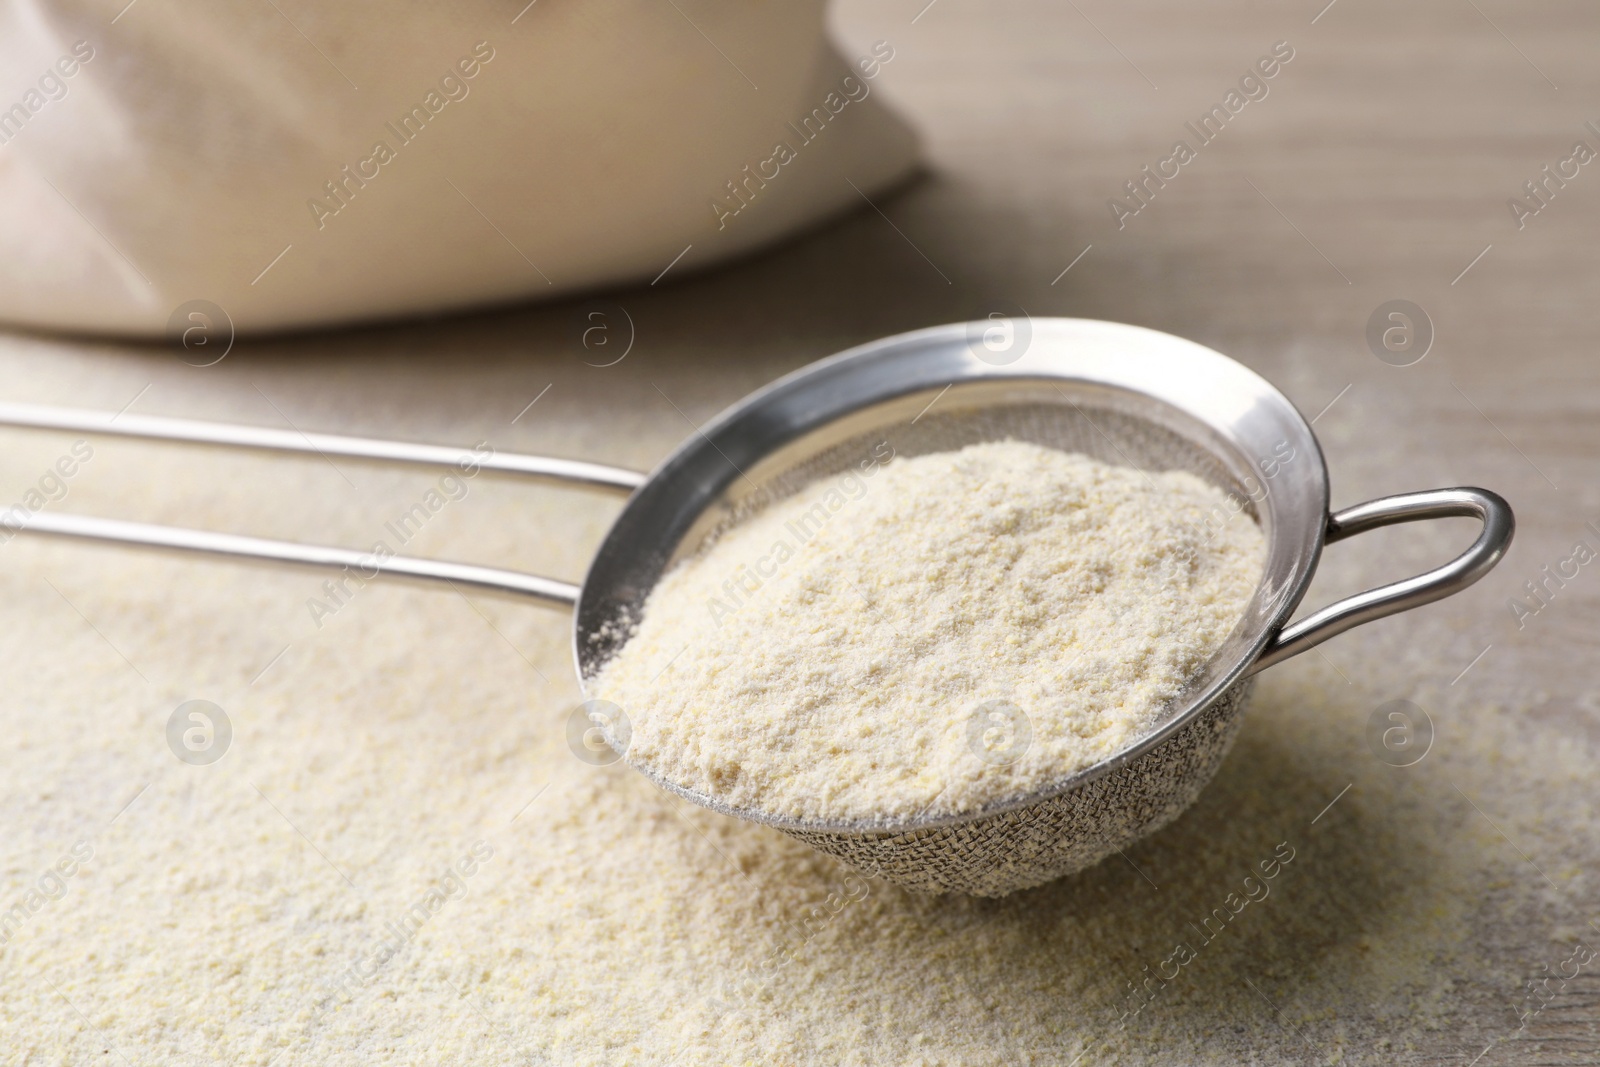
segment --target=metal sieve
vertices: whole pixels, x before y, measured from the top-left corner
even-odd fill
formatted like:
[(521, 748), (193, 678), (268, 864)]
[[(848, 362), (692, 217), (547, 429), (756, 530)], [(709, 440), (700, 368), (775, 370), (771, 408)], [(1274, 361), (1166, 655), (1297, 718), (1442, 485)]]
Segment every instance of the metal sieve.
[[(1445, 597), (1481, 579), (1502, 557), (1513, 536), (1514, 516), (1501, 496), (1477, 488), (1450, 488), (1385, 497), (1329, 514), (1327, 470), (1312, 428), (1280, 392), (1241, 364), (1196, 343), (1144, 328), (1091, 320), (1018, 318), (942, 326), (875, 341), (812, 364), (757, 391), (705, 424), (647, 476), (599, 464), (499, 453), (476, 459), (480, 467), (630, 493), (580, 585), (493, 568), (340, 549), (57, 513), (0, 519), (10, 529), (401, 575), (491, 588), (574, 608), (574, 654), (580, 682), (586, 686), (629, 637), (647, 596), (664, 573), (739, 518), (816, 480), (852, 467), (879, 441), (906, 457), (1000, 439), (1028, 441), (1143, 470), (1187, 470), (1229, 494), (1215, 521), (1256, 521), (1266, 534), (1267, 557), (1259, 587), (1229, 638), (1136, 745), (1037, 790), (964, 813), (870, 822), (801, 821), (739, 808), (641, 770), (661, 787), (714, 811), (776, 828), (860, 869), (915, 889), (999, 896), (1082, 869), (1174, 820), (1210, 781), (1237, 734), (1253, 674), (1357, 625)], [(1325, 545), (1379, 526), (1445, 516), (1477, 517), (1483, 530), (1460, 557), (1424, 574), (1356, 594), (1289, 624)], [(0, 403), (0, 423), (445, 466), (462, 461), (463, 449)]]

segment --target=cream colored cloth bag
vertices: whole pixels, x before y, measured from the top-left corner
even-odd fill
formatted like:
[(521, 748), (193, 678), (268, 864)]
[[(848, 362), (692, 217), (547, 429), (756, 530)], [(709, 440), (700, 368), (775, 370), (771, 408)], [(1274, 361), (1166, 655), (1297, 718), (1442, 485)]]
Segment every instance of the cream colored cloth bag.
[(74, 0), (11, 0), (0, 15), (0, 319), (77, 331), (159, 335), (190, 301), (215, 303), (240, 331), (294, 328), (544, 296), (689, 272), (751, 250), (849, 207), (908, 174), (914, 163), (914, 137), (880, 102), (874, 80), (895, 55), (892, 41), (845, 58), (825, 38), (822, 0), (543, 0), (485, 4), (251, 2), (203, 5), (181, 0), (116, 0), (107, 7)]

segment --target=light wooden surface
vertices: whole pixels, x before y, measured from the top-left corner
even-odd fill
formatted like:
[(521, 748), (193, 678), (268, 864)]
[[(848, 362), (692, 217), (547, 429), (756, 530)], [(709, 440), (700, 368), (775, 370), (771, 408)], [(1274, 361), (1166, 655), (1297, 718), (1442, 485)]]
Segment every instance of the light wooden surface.
[[(1266, 1006), (1251, 1020), (1219, 1018), (1259, 1062), (1584, 1063), (1600, 1061), (1600, 980), (1591, 969), (1515, 1035), (1521, 988), (1581, 937), (1600, 945), (1595, 793), (1571, 777), (1600, 744), (1595, 657), (1600, 578), (1588, 567), (1520, 630), (1506, 602), (1600, 523), (1600, 363), (1593, 358), (1600, 251), (1600, 161), (1583, 168), (1520, 232), (1505, 202), (1582, 139), (1598, 150), (1600, 8), (1570, 0), (1522, 6), (1498, 0), (1210, 4), (936, 0), (845, 0), (832, 19), (851, 54), (887, 38), (898, 53), (878, 85), (924, 134), (928, 174), (901, 192), (781, 248), (708, 275), (676, 272), (654, 287), (609, 294), (637, 324), (634, 351), (614, 368), (585, 367), (576, 343), (581, 302), (320, 336), (242, 340), (221, 365), (195, 371), (159, 348), (16, 335), (0, 342), (6, 397), (119, 408), (137, 394), (140, 410), (364, 433), (464, 440), (491, 433), (507, 446), (645, 467), (714, 411), (778, 374), (862, 340), (1018, 304), (1032, 314), (1118, 319), (1181, 334), (1238, 358), (1280, 386), (1317, 423), (1338, 506), (1394, 491), (1476, 483), (1506, 494), (1518, 512), (1517, 544), (1500, 569), (1466, 595), (1336, 640), (1307, 671), (1346, 687), (1328, 697), (1338, 716), (1314, 756), (1244, 742), (1221, 778), (1198, 826), (1286, 810), (1324, 845), (1306, 847), (1307, 876), (1350, 892), (1322, 912), (1273, 914), (1278, 933), (1226, 973), (1251, 975), (1281, 1004), (1311, 1004), (1290, 1030)], [(1429, 884), (1439, 903), (1464, 911), (1470, 945), (1436, 945), (1441, 959), (1475, 959), (1472, 969), (1408, 977), (1434, 1028), (1385, 1046), (1417, 1007), (1404, 1001), (1317, 1015), (1351, 971), (1325, 962), (1385, 931), (1384, 910), (1398, 889), (1364, 859), (1371, 841), (1433, 835), (1446, 825), (1482, 857), (1482, 882)], [(1106, 204), (1281, 40), (1295, 51), (1269, 88), (1119, 231)], [(1466, 528), (1387, 530), (1332, 549), (1307, 603), (1429, 565), (1462, 544)], [(312, 471), (293, 509), (259, 503), (229, 481), (229, 465), (207, 457), (186, 471), (219, 479), (242, 529), (290, 538), (360, 531), (335, 472)], [(1361, 734), (1373, 707), (1398, 695), (1423, 702), (1437, 723), (1439, 755), (1417, 769), (1415, 791), (1379, 786)], [(533, 559), (514, 531), (482, 531), (478, 559), (575, 576), (605, 512), (563, 504), (538, 517), (567, 548)], [(1363, 332), (1375, 307), (1401, 297), (1425, 308), (1437, 334), (1430, 353), (1414, 367), (1389, 367), (1369, 351)], [(155, 487), (140, 517), (179, 520), (194, 487)], [(1183, 851), (1170, 837), (1143, 858), (1170, 864), (1155, 880), (1184, 889)], [(73, 506), (100, 511), (127, 501), (86, 485)], [(1218, 1047), (1150, 1048), (1150, 1059), (1214, 1056)], [(1310, 817), (1348, 781), (1356, 788), (1314, 828)], [(1249, 783), (1258, 772), (1290, 792), (1262, 799)], [(1294, 690), (1269, 680), (1261, 691), (1267, 710)], [(21, 490), (32, 462), (15, 464), (6, 491)], [(1301, 952), (1281, 943), (1296, 929), (1317, 943)], [(1282, 763), (1269, 773), (1245, 765), (1253, 757)], [(1402, 797), (1392, 810), (1360, 797)]]

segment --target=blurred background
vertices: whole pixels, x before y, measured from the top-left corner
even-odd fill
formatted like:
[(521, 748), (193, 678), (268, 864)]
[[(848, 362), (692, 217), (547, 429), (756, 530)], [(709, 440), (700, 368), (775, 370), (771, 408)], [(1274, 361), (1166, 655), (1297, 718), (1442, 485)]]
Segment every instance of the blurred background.
[[(1590, 317), (1600, 256), (1600, 11), (1581, 3), (1478, 0), (1166, 3), (842, 0), (831, 5), (715, 2), (377, 5), (327, 12), (281, 0), (206, 9), (120, 0), (107, 5), (9, 5), (0, 45), (0, 399), (551, 453), (646, 469), (723, 407), (795, 367), (884, 334), (1004, 312), (1133, 322), (1205, 343), (1264, 374), (1316, 422), (1338, 507), (1395, 491), (1477, 483), (1511, 499), (1518, 540), (1498, 570), (1460, 597), (1365, 627), (1264, 675), (1239, 746), (1197, 808), (1117, 863), (1002, 901), (916, 898), (883, 885), (811, 933), (793, 931), (841, 873), (796, 845), (691, 809), (568, 751), (569, 619), (512, 601), (374, 583), (320, 619), (323, 575), (16, 536), (0, 547), (0, 714), (8, 739), (0, 909), (25, 904), (0, 951), (0, 1018), (16, 1063), (252, 1063), (1196, 1062), (1585, 1063), (1600, 1057), (1600, 983), (1584, 952), (1600, 941), (1593, 761), (1600, 728), (1591, 643), (1600, 616), (1597, 368)], [(39, 491), (49, 508), (363, 547), (437, 481), (427, 472), (96, 438), (69, 478), (49, 479), (77, 435), (5, 430), (0, 507)], [(616, 502), (484, 476), (429, 521), (406, 551), (579, 578)], [(1275, 893), (1156, 1002), (1132, 1014), (1130, 989), (1254, 862), (1285, 840), (1298, 851)], [(1471, 539), (1466, 523), (1389, 529), (1329, 550), (1306, 605), (1437, 564)], [(481, 839), (495, 850), (467, 892), (347, 998), (332, 992), (441, 869)], [(227, 710), (231, 742), (203, 767), (176, 760), (164, 733), (176, 706), (200, 698)], [(1423, 760), (1398, 768), (1369, 742), (1375, 710), (1399, 698), (1425, 710), (1433, 740)], [(717, 982), (791, 949), (761, 998), (730, 1007)], [(26, 896), (81, 841), (94, 855), (36, 910)]]

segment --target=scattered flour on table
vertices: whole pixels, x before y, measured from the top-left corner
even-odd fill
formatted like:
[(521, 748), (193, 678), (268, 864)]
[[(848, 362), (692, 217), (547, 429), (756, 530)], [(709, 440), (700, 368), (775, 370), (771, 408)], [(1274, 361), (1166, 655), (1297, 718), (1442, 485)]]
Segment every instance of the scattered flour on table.
[[(555, 614), (481, 601), (514, 648), (453, 592), (377, 582), (319, 631), (301, 606), (320, 576), (20, 536), (2, 549), (0, 721), (11, 754), (0, 788), (0, 912), (29, 911), (0, 947), (0, 1063), (22, 1067), (371, 1067), (580, 1067), (1176, 1065), (1313, 1062), (1433, 1062), (1493, 1067), (1525, 1061), (1590, 1062), (1592, 967), (1519, 1030), (1529, 984), (1558, 971), (1580, 940), (1593, 947), (1600, 886), (1594, 678), (1566, 648), (1587, 636), (1577, 624), (1508, 637), (1453, 687), (1503, 605), (1492, 596), (1458, 597), (1408, 616), (1400, 656), (1392, 626), (1356, 629), (1333, 650), (1349, 679), (1324, 656), (1300, 656), (1263, 674), (1235, 749), (1198, 802), (1174, 825), (1087, 872), (999, 900), (919, 894), (867, 879), (785, 835), (705, 811), (662, 792), (624, 766), (595, 767), (570, 751), (563, 728), (581, 695), (564, 677), (571, 625)], [(73, 486), (84, 512), (126, 515), (164, 499), (161, 520), (253, 529), (305, 506), (305, 484), (265, 457), (226, 457), (144, 445), (124, 477)], [(560, 570), (581, 566), (579, 538), (559, 523), (528, 530), (526, 497), (473, 492), (474, 521), (436, 527), (441, 558), (499, 551)], [(1376, 707), (1402, 694), (1429, 710), (1441, 734), (1425, 761), (1399, 769), (1375, 759), (1364, 733)], [(212, 766), (183, 764), (168, 749), (164, 728), (174, 706), (202, 695), (234, 716), (233, 748)], [(495, 851), (393, 960), (366, 971), (444, 870), (481, 836)], [(1283, 840), (1295, 861), (1211, 941), (1207, 920)], [(31, 484), (59, 452), (52, 441), (0, 455), (0, 486)], [(1370, 563), (1337, 552), (1323, 562), (1328, 591), (1356, 588)], [(610, 521), (610, 500), (558, 498), (598, 538)], [(84, 838), (94, 853), (65, 884), (40, 880)], [(1150, 981), (1181, 940), (1200, 954), (1173, 982)], [(1381, 455), (1355, 471), (1354, 488), (1379, 489), (1390, 474)], [(323, 536), (356, 543), (369, 519), (360, 508)], [(400, 480), (372, 508), (405, 507), (416, 491)], [(262, 496), (217, 494), (230, 475)], [(264, 678), (252, 680), (292, 636), (296, 644)], [(1442, 531), (1417, 568), (1450, 548)]]
[(734, 525), (663, 578), (646, 602), (637, 631), (596, 680), (594, 695), (620, 705), (631, 722), (627, 759), (665, 779), (742, 808), (801, 819), (860, 821), (969, 810), (1044, 785), (1131, 745), (1231, 633), (1258, 583), (1266, 547), (1259, 527), (1250, 520), (1215, 523), (1223, 492), (1185, 472), (1146, 473), (1031, 444), (1006, 440), (878, 464), (822, 480)]

